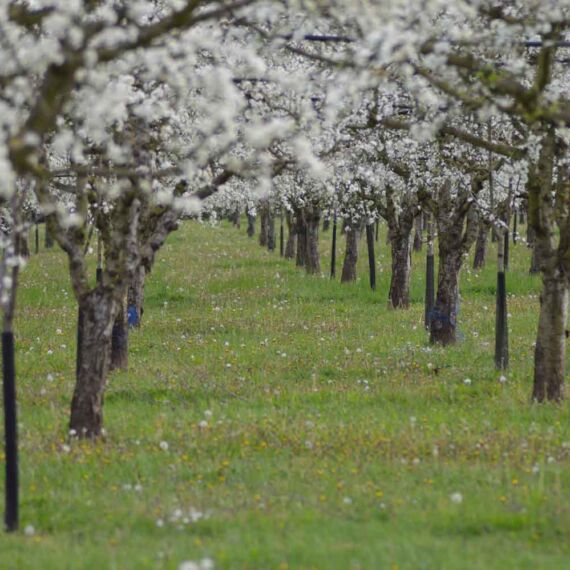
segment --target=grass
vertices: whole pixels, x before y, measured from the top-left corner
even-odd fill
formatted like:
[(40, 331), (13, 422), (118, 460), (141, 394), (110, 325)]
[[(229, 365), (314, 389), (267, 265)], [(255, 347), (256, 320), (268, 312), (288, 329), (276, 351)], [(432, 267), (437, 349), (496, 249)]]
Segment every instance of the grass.
[[(503, 384), (493, 366), (494, 326), (494, 247), (485, 271), (463, 271), (460, 327), (465, 340), (450, 349), (430, 347), (423, 326), (423, 254), (415, 254), (411, 310), (394, 312), (386, 307), (390, 260), (384, 238), (379, 245), (379, 290), (371, 293), (367, 284), (367, 260), (361, 255), (358, 283), (344, 286), (327, 278), (309, 277), (230, 226), (215, 228), (188, 223), (167, 242), (148, 281), (143, 328), (131, 335), (130, 371), (111, 375), (105, 405), (106, 440), (94, 444), (67, 441), (67, 418), (73, 384), (76, 307), (69, 287), (64, 256), (54, 249), (33, 257), (23, 275), (17, 329), (21, 471), (21, 527), (34, 526), (34, 535), (0, 536), (0, 569), (177, 569), (183, 561), (212, 557), (218, 569), (560, 569), (570, 564), (570, 421), (568, 404), (536, 406), (529, 404), (540, 279), (528, 277), (529, 253), (522, 244), (513, 248), (509, 284), (511, 367)], [(329, 233), (323, 235), (323, 265), (328, 269)]]

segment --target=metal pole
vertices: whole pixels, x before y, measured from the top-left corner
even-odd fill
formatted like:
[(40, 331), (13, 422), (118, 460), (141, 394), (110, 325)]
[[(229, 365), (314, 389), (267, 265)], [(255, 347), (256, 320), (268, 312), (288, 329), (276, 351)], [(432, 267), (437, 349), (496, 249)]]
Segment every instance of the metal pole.
[(332, 241), (331, 262), (331, 271), (330, 275), (331, 279), (335, 277), (336, 271), (336, 253), (337, 231), (337, 214), (335, 209), (333, 221)]
[[(508, 340), (507, 306), (504, 255), (504, 243), (509, 242), (509, 234), (507, 230), (500, 238), (498, 250), (497, 269), (498, 269), (497, 276), (496, 313), (495, 358), (495, 365), (497, 370), (505, 370), (508, 366), (509, 361)], [(501, 243), (501, 238), (505, 242)]]
[(19, 524), (18, 501), (19, 488), (18, 478), (17, 418), (15, 375), (14, 340), (13, 332), (2, 332), (3, 378), (3, 394), (5, 430), (5, 527), (7, 532), (17, 531)]
[(372, 223), (366, 225), (366, 231), (368, 251), (369, 269), (369, 274), (370, 286), (373, 291), (377, 290), (376, 289), (376, 275), (375, 262), (374, 241), (375, 237), (374, 232), (374, 224)]
[(429, 215), (427, 225), (428, 243), (426, 261), (426, 280), (425, 303), (425, 310), (424, 321), (426, 329), (430, 331), (432, 315), (435, 303), (435, 259), (434, 252), (433, 227), (431, 215)]
[(280, 219), (280, 256), (283, 257), (284, 255), (284, 231), (283, 218), (283, 214), (281, 214)]

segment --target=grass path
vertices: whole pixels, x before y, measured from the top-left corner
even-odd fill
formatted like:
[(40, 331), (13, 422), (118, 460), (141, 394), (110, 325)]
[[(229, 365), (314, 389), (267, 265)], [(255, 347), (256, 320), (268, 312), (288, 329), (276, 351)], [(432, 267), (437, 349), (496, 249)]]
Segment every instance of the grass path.
[[(539, 407), (529, 405), (533, 344), (537, 319), (539, 279), (527, 276), (529, 256), (525, 246), (515, 246), (508, 281), (512, 365), (503, 384), (493, 367), (494, 263), (478, 274), (465, 270), (462, 276), (461, 343), (447, 350), (430, 347), (423, 326), (423, 254), (415, 255), (411, 310), (397, 313), (386, 309), (389, 268), (388, 248), (380, 242), (379, 292), (368, 291), (365, 258), (360, 259), (360, 282), (349, 286), (305, 275), (230, 226), (215, 228), (189, 223), (171, 237), (149, 279), (143, 329), (131, 335), (130, 370), (111, 376), (105, 405), (106, 440), (96, 445), (68, 441), (66, 423), (73, 384), (76, 306), (70, 291), (64, 255), (54, 250), (33, 257), (23, 276), (17, 332), (21, 438), (22, 527), (33, 525), (34, 535), (0, 536), (0, 569), (178, 569), (182, 561), (213, 558), (217, 569), (558, 569), (570, 567), (570, 421), (568, 405)], [(324, 266), (328, 265), (329, 234), (323, 235)]]

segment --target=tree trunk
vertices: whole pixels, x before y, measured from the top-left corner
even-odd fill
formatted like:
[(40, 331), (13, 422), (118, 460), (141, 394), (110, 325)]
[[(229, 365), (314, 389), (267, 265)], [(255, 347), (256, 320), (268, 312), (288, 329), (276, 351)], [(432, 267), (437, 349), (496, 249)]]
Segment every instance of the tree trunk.
[(53, 247), (54, 241), (52, 236), (48, 228), (48, 224), (46, 222), (45, 227), (45, 242), (44, 244), (46, 249), (49, 249)]
[(129, 287), (127, 299), (128, 313), (127, 315), (129, 327), (139, 327), (141, 323), (144, 310), (144, 289), (146, 273), (146, 268), (142, 265), (140, 265), (134, 274)]
[(98, 287), (81, 300), (81, 308), (83, 313), (81, 355), (71, 407), (70, 429), (74, 430), (79, 437), (95, 438), (101, 434), (103, 417), (102, 412), (103, 398), (108, 372), (112, 330), (116, 311), (113, 300), (110, 293), (101, 287)]
[(234, 226), (238, 229), (240, 229), (240, 211), (238, 207), (230, 216), (230, 220)]
[(19, 247), (20, 255), (25, 258), (29, 258), (30, 256), (28, 237), (20, 234), (19, 238), (20, 242)]
[(415, 222), (415, 230), (414, 235), (413, 250), (416, 252), (420, 252), (422, 249), (422, 240), (423, 226), (422, 222), (423, 222), (422, 216), (417, 216)]
[(306, 213), (306, 246), (305, 269), (308, 274), (320, 274), (321, 272), (319, 248), (319, 231), (321, 216), (321, 212), (316, 209)]
[(346, 247), (341, 279), (341, 283), (356, 282), (356, 270), (358, 258), (358, 249), (359, 233), (357, 225), (354, 224), (346, 229)]
[(250, 238), (254, 236), (255, 232), (255, 225), (256, 217), (248, 212), (247, 217), (248, 224), (247, 229), (247, 234)]
[(296, 228), (297, 241), (296, 264), (299, 267), (304, 267), (306, 262), (307, 250), (307, 228), (305, 220), (302, 212), (298, 211), (295, 218)]
[(454, 344), (457, 341), (456, 332), (459, 292), (459, 273), (461, 266), (461, 253), (457, 251), (448, 251), (440, 246), (439, 259), (439, 265), (438, 286), (435, 304), (431, 319), (430, 342), (445, 345)]
[(543, 288), (540, 299), (540, 312), (535, 354), (534, 382), (532, 398), (537, 402), (562, 400), (564, 379), (566, 367), (566, 328), (568, 313), (568, 293), (566, 277), (558, 271), (551, 275), (544, 273), (543, 282)]
[(285, 259), (292, 259), (295, 257), (296, 247), (296, 224), (292, 221), (292, 217), (290, 213), (286, 213), (286, 221), (288, 233), (288, 237), (285, 249)]
[(269, 219), (269, 215), (267, 210), (264, 206), (260, 210), (260, 222), (259, 243), (261, 247), (267, 247), (268, 243)]
[(475, 246), (475, 252), (473, 264), (473, 269), (477, 270), (483, 268), (485, 264), (486, 258), (486, 253), (488, 238), (489, 229), (487, 224), (483, 222), (480, 222), (477, 238)]
[(267, 247), (269, 251), (274, 251), (276, 246), (275, 221), (275, 217), (273, 213), (269, 212), (267, 215)]
[(408, 308), (410, 303), (410, 284), (411, 266), (410, 255), (411, 251), (410, 244), (411, 231), (401, 233), (392, 232), (392, 245), (391, 249), (392, 263), (392, 270), (389, 294), (389, 304), (393, 309), (402, 308)]
[(128, 366), (128, 326), (126, 298), (119, 305), (112, 331), (111, 353), (110, 364), (110, 370), (127, 370)]
[(537, 248), (533, 246), (531, 250), (531, 262), (529, 270), (529, 274), (534, 275), (540, 273), (540, 269), (539, 265), (538, 258)]

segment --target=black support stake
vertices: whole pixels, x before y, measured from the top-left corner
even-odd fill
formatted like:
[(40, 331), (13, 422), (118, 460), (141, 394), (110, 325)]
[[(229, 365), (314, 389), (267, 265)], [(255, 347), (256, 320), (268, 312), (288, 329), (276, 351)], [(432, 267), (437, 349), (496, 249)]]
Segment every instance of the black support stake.
[(37, 222), (35, 225), (35, 253), (38, 254), (39, 252), (39, 228)]
[[(498, 251), (498, 265), (497, 282), (496, 305), (495, 357), (495, 365), (497, 370), (505, 370), (508, 366), (509, 361), (508, 338), (507, 307), (505, 270), (504, 259), (504, 252), (503, 248), (499, 246)], [(509, 236), (507, 231), (504, 236), (505, 243), (509, 241)]]
[(15, 367), (14, 338), (12, 332), (2, 332), (3, 374), (3, 396), (5, 427), (5, 473), (6, 477), (5, 484), (5, 528), (7, 532), (13, 532), (17, 530), (19, 525), (18, 500), (18, 458), (17, 435), (17, 415), (15, 381)]
[(335, 277), (336, 271), (336, 252), (337, 230), (337, 216), (335, 211), (333, 222), (332, 238), (331, 259), (331, 270), (330, 275), (331, 279)]
[[(504, 269), (508, 271), (510, 259), (510, 246), (509, 233), (508, 228), (504, 235)], [(499, 237), (499, 242), (498, 247), (501, 248), (501, 240)], [(507, 229), (509, 226), (507, 217)]]
[(284, 232), (283, 215), (281, 215), (280, 220), (280, 256), (283, 257), (284, 255)]
[(375, 261), (374, 242), (375, 238), (374, 231), (374, 224), (372, 223), (366, 225), (366, 231), (368, 251), (369, 268), (369, 272), (370, 286), (373, 291), (376, 290), (376, 272)]
[(427, 223), (428, 235), (428, 243), (426, 261), (426, 279), (425, 302), (425, 310), (424, 321), (426, 330), (430, 330), (431, 326), (431, 319), (435, 303), (435, 262), (433, 236), (432, 221), (430, 216)]

